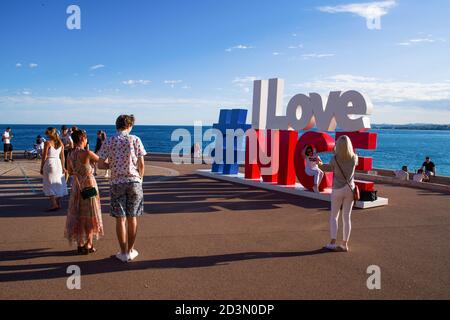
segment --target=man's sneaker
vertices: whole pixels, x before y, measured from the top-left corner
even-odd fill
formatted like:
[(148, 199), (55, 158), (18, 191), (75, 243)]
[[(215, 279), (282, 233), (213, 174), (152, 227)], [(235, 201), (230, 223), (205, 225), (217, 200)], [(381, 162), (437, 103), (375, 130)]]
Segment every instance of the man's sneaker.
[(131, 261), (135, 259), (139, 254), (137, 250), (133, 249), (132, 249), (128, 255), (129, 257), (129, 261)]
[(128, 254), (123, 254), (125, 253), (118, 252), (115, 256), (117, 259), (125, 263), (128, 262), (129, 258)]

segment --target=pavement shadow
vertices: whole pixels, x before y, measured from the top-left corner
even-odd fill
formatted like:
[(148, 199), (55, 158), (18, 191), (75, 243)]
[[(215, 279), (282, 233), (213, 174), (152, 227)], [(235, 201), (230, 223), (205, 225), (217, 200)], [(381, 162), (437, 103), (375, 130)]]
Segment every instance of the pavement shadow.
[[(63, 278), (68, 277), (66, 271), (68, 266), (75, 265), (80, 268), (82, 276), (89, 275), (152, 269), (179, 269), (200, 268), (222, 266), (238, 261), (265, 259), (275, 259), (299, 257), (309, 256), (328, 253), (333, 253), (324, 249), (296, 252), (250, 252), (205, 256), (195, 256), (144, 261), (135, 261), (131, 263), (123, 263), (119, 261), (113, 256), (99, 260), (33, 264), (28, 263), (21, 265), (16, 264), (12, 265), (4, 265), (0, 266), (0, 282), (26, 281), (37, 280)], [(39, 257), (38, 251), (46, 249), (36, 249), (29, 253), (29, 258), (35, 258)], [(53, 255), (60, 256), (63, 252), (41, 252), (45, 257)], [(23, 255), (28, 255), (24, 251)]]
[[(223, 209), (231, 211), (256, 211), (277, 209), (286, 204), (306, 208), (329, 210), (329, 204), (323, 201), (311, 199), (270, 191), (209, 179), (193, 174), (169, 177), (157, 175), (145, 177), (143, 188), (144, 192), (145, 210), (147, 214), (205, 213), (219, 212)], [(31, 186), (24, 186), (24, 177), (0, 177), (0, 217), (27, 217), (66, 216), (69, 196), (62, 198), (63, 208), (56, 212), (45, 212), (49, 205), (48, 198), (43, 195), (40, 185), (36, 186), (34, 183), (40, 183), (40, 179), (33, 179), (34, 193)], [(100, 176), (97, 180), (100, 191), (102, 210), (104, 214), (109, 214), (109, 181)], [(23, 185), (14, 186), (15, 183)]]
[(176, 177), (170, 180), (152, 184), (151, 186), (144, 186), (144, 198), (146, 206), (146, 213), (151, 214), (186, 213), (202, 213), (217, 212), (223, 209), (234, 211), (246, 211), (253, 210), (255, 211), (277, 209), (282, 205), (288, 204), (299, 207), (329, 210), (329, 204), (323, 201), (274, 192), (235, 184), (229, 182), (219, 181), (202, 177), (193, 174)]
[(29, 249), (25, 250), (5, 251), (0, 251), (0, 261), (12, 261), (25, 260), (37, 258), (52, 257), (63, 257), (78, 256), (77, 252), (73, 250), (63, 251), (46, 251), (51, 249), (49, 248), (43, 248), (39, 249)]

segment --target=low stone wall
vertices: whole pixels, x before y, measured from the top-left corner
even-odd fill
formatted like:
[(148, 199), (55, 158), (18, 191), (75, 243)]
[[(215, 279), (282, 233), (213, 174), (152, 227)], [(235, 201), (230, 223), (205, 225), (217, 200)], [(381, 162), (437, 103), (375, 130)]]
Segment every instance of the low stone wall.
[[(431, 177), (431, 181), (424, 183), (412, 181), (413, 173), (410, 173), (410, 181), (403, 181), (395, 178), (394, 170), (382, 169), (374, 169), (369, 172), (357, 172), (356, 178), (360, 180), (372, 181), (378, 183), (384, 183), (398, 185), (408, 187), (430, 190), (439, 192), (450, 193), (450, 177), (440, 176)], [(151, 152), (146, 156), (146, 160), (151, 161), (171, 161), (171, 155), (168, 153), (159, 153)], [(24, 157), (24, 150), (19, 150), (14, 152), (14, 156), (19, 159)], [(331, 171), (331, 167), (327, 164), (321, 168), (326, 171)]]

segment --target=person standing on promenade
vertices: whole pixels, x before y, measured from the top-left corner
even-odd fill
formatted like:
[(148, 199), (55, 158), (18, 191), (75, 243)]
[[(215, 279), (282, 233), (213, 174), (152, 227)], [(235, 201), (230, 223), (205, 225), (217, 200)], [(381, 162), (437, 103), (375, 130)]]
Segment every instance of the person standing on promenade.
[(132, 261), (138, 256), (138, 251), (134, 248), (137, 232), (137, 217), (143, 214), (144, 206), (143, 190), (142, 185), (144, 174), (144, 158), (146, 152), (140, 138), (130, 134), (135, 122), (134, 115), (122, 115), (117, 118), (116, 123), (117, 133), (106, 140), (99, 152), (100, 159), (98, 164), (100, 168), (105, 168), (105, 164), (108, 164), (111, 171), (110, 190), (111, 202), (111, 216), (116, 217), (116, 231), (121, 250), (115, 257), (123, 262)]
[[(95, 149), (94, 153), (98, 154), (103, 144), (106, 140), (107, 139), (106, 134), (106, 132), (99, 130), (97, 133), (97, 137)], [(94, 176), (96, 176), (98, 167), (96, 163), (94, 166)], [(106, 169), (105, 176), (105, 178), (109, 178), (109, 169)]]
[[(5, 162), (14, 161), (13, 158), (13, 147), (11, 143), (11, 138), (12, 140), (13, 136), (11, 132), (11, 128), (9, 126), (4, 132), (2, 136), (2, 141), (4, 145), (4, 160)], [(9, 159), (8, 157), (9, 155)]]
[[(348, 136), (343, 135), (336, 141), (335, 154), (330, 163), (334, 173), (333, 185), (331, 199), (330, 230), (331, 242), (324, 248), (335, 251), (348, 251), (348, 243), (351, 231), (351, 214), (354, 201), (354, 192), (355, 186), (354, 177), (355, 171), (358, 161), (358, 156), (354, 153), (352, 143)], [(343, 242), (341, 246), (337, 246), (336, 242), (337, 240), (338, 220), (340, 212), (342, 213), (343, 229)]]
[(93, 241), (104, 235), (104, 231), (102, 219), (100, 199), (97, 183), (93, 175), (92, 162), (96, 162), (100, 159), (95, 153), (85, 150), (87, 140), (87, 136), (85, 132), (81, 130), (77, 130), (72, 133), (74, 148), (70, 154), (67, 162), (69, 174), (74, 177), (74, 181), (70, 198), (68, 211), (66, 221), (65, 236), (71, 243), (76, 242), (78, 246), (78, 254), (87, 254), (96, 252)]
[(43, 188), (45, 195), (50, 198), (51, 206), (48, 211), (55, 211), (61, 208), (60, 198), (67, 195), (67, 189), (66, 180), (64, 176), (66, 170), (64, 168), (65, 159), (64, 154), (64, 147), (58, 134), (56, 128), (48, 127), (45, 133), (48, 136), (49, 140), (44, 143), (43, 155), (42, 156), (40, 173), (43, 175)]
[[(61, 128), (61, 140), (63, 144), (64, 148), (64, 154), (65, 160), (64, 167), (67, 171), (67, 159), (68, 161), (70, 151), (72, 150), (74, 146), (70, 131), (68, 127), (64, 125)], [(66, 182), (68, 178), (68, 177), (67, 173), (66, 176)]]

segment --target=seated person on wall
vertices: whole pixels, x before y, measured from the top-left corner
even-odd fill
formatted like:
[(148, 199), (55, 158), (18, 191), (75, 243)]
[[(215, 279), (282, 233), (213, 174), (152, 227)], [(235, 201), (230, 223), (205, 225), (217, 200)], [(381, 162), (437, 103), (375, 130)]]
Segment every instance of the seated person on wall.
[(304, 149), (302, 154), (305, 159), (305, 171), (308, 176), (314, 176), (314, 184), (313, 188), (314, 192), (319, 193), (319, 187), (324, 176), (324, 172), (318, 166), (323, 164), (323, 163), (318, 155), (314, 153), (313, 147), (310, 145), (306, 145)]
[(413, 181), (418, 182), (425, 182), (429, 181), (428, 177), (425, 175), (424, 170), (420, 169), (419, 169), (415, 175), (414, 173), (413, 180)]
[(424, 163), (422, 165), (420, 169), (425, 169), (425, 174), (429, 180), (431, 176), (435, 176), (436, 174), (436, 168), (435, 164), (431, 161), (430, 157), (427, 156)]
[(402, 166), (402, 168), (403, 169), (394, 171), (395, 175), (395, 179), (396, 178), (400, 180), (408, 181), (409, 180), (408, 167), (406, 166)]

